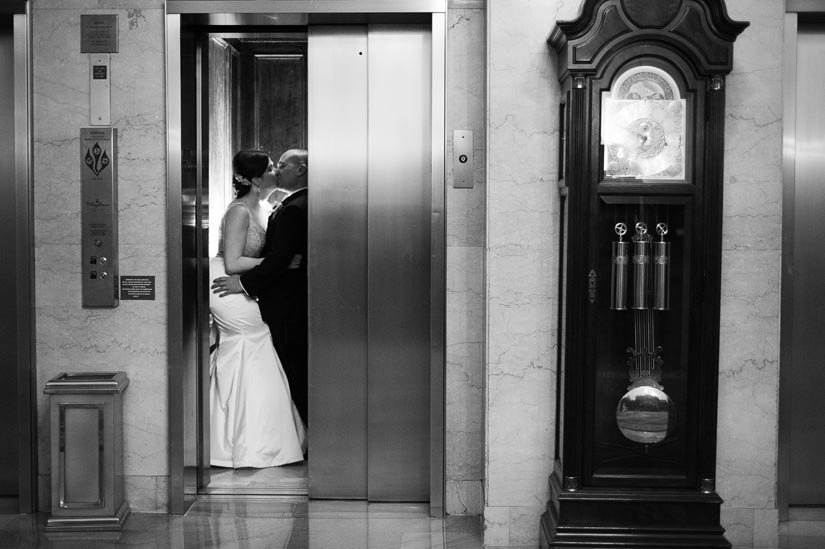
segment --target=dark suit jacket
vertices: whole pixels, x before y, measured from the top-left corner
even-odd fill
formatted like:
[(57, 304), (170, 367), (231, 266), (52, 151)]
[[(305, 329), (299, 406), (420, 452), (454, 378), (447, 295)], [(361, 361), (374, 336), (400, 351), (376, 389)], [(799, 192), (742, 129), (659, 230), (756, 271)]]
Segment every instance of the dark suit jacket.
[[(269, 324), (289, 324), (306, 332), (307, 317), (307, 188), (295, 192), (285, 199), (282, 206), (270, 216), (266, 231), (264, 260), (257, 266), (241, 276), (241, 283), (248, 294), (257, 298), (263, 320)], [(302, 259), (299, 269), (287, 269), (296, 254), (300, 254)]]

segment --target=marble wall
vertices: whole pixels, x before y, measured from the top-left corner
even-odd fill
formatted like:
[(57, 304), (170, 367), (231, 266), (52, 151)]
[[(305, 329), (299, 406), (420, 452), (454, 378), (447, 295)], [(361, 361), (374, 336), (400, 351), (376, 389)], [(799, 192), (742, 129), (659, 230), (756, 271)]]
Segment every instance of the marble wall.
[[(161, 0), (141, 0), (112, 3), (89, 0), (33, 0), (33, 48), (34, 174), (36, 347), (38, 388), (60, 372), (105, 371), (126, 371), (131, 383), (124, 393), (124, 444), (127, 497), (134, 510), (165, 510), (168, 472), (167, 411), (165, 176), (165, 94), (164, 87), (163, 12)], [(85, 309), (81, 307), (80, 242), (80, 154), (79, 127), (89, 127), (89, 54), (80, 54), (80, 14), (103, 13), (119, 15), (119, 52), (111, 55), (111, 122), (118, 130), (118, 203), (121, 275), (155, 275), (157, 292), (155, 301), (122, 301), (116, 309)], [(50, 470), (48, 400), (42, 393), (38, 398), (40, 503), (48, 507)]]
[[(485, 79), (486, 71), (485, 48), (485, 0), (451, 0), (448, 5), (447, 84), (446, 122), (447, 134), (447, 304), (446, 359), (446, 469), (445, 504), (447, 513), (454, 515), (481, 515), (483, 508), (483, 468), (484, 306), (485, 180), (486, 176)], [(452, 130), (472, 130), (474, 140), (475, 184), (472, 189), (453, 189), (452, 184)]]
[(556, 350), (558, 195), (556, 167), (558, 132), (557, 105), (559, 93), (555, 58), (545, 41), (556, 18), (569, 19), (577, 14), (580, 1), (502, 0), (488, 4), (488, 176), (486, 264), (487, 335), (485, 479), (484, 540), (487, 545), (537, 545), (540, 517), (549, 496), (547, 480), (553, 464), (554, 446)]
[[(134, 511), (166, 511), (168, 464), (166, 308), (166, 224), (164, 43), (163, 0), (33, 0), (36, 330), (38, 387), (60, 372), (124, 370), (131, 381), (124, 395), (126, 497)], [(473, 130), (476, 166), (476, 186), (472, 189), (453, 189), (449, 172), (447, 195), (447, 296), (446, 509), (449, 514), (480, 514), (482, 510), (483, 448), (483, 281), (485, 168), (485, 0), (450, 0), (448, 17), (447, 140), (451, 145), (453, 129)], [(117, 14), (120, 52), (111, 55), (112, 125), (118, 129), (120, 275), (152, 275), (156, 277), (156, 301), (122, 301), (117, 309), (83, 309), (80, 300), (80, 185), (79, 128), (89, 126), (89, 55), (80, 53), (80, 14)], [(50, 472), (48, 399), (38, 396), (40, 501), (48, 506)]]
[(778, 513), (776, 508), (777, 450), (782, 204), (782, 60), (784, 4), (770, 0), (727, 0), (728, 11), (732, 19), (750, 21), (750, 25), (735, 43), (734, 68), (727, 80), (722, 279), (717, 469), (717, 490), (723, 499), (722, 520), (728, 539), (736, 547), (772, 548), (778, 546)]
[[(548, 498), (547, 477), (552, 470), (555, 385), (556, 241), (558, 213), (556, 162), (558, 84), (554, 58), (545, 41), (556, 20), (568, 20), (577, 17), (582, 1), (501, 0), (488, 5), (488, 129), (486, 330), (487, 348), (485, 419), (485, 543), (489, 545), (536, 545), (539, 537), (538, 519)], [(783, 4), (772, 0), (727, 0), (730, 17), (752, 23), (736, 42), (734, 69), (727, 82), (725, 187), (717, 489), (725, 501), (721, 518), (735, 547), (777, 547), (776, 483), (779, 299), (781, 203), (781, 65)]]

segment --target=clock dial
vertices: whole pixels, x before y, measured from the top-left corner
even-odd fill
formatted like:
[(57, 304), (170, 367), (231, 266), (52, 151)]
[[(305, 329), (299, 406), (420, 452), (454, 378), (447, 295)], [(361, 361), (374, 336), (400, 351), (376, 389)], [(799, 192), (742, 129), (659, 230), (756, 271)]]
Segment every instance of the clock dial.
[(656, 67), (648, 66), (638, 66), (625, 71), (615, 81), (610, 91), (603, 94), (602, 107), (602, 143), (604, 147), (604, 166), (605, 178), (684, 179), (685, 100), (680, 97), (679, 89), (672, 77), (666, 72)]
[(684, 100), (621, 100), (605, 98), (603, 104), (602, 142), (605, 148), (604, 169), (606, 178), (629, 178), (684, 179)]

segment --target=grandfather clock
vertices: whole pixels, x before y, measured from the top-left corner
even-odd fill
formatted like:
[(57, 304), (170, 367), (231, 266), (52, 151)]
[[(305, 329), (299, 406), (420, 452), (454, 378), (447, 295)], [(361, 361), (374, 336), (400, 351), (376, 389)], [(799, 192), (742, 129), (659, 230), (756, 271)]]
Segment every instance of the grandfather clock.
[(541, 521), (542, 547), (729, 547), (719, 520), (721, 500), (715, 489), (716, 434), (724, 134), (725, 77), (732, 69), (733, 41), (749, 24), (730, 20), (722, 0), (584, 0), (579, 18), (557, 24), (548, 40), (557, 53), (561, 86), (560, 129), (561, 252), (556, 463), (550, 482), (551, 499)]

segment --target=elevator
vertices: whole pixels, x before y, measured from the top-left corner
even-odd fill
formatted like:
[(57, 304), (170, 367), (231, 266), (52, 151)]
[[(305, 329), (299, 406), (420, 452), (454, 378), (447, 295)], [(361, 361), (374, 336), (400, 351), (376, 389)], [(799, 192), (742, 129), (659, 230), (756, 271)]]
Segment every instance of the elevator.
[(778, 499), (781, 519), (808, 517), (825, 518), (825, 469), (822, 465), (825, 452), (825, 402), (822, 397), (825, 378), (821, 357), (825, 355), (825, 317), (822, 312), (825, 308), (825, 250), (821, 237), (825, 229), (825, 182), (822, 177), (825, 167), (825, 97), (821, 92), (825, 84), (825, 68), (821, 62), (825, 55), (825, 20), (822, 13), (786, 13), (785, 88), (783, 187), (783, 256), (780, 394)]
[(8, 2), (0, 6), (0, 217), (5, 223), (5, 230), (0, 241), (0, 261), (5, 267), (0, 273), (0, 284), (4, 289), (4, 305), (0, 310), (0, 440), (4, 441), (4, 451), (0, 453), (0, 513), (29, 513), (36, 510), (36, 450), (35, 374), (33, 360), (33, 252), (31, 167), (30, 62), (30, 33), (26, 2)]
[(444, 46), (446, 2), (426, 0), (376, 2), (348, 1), (318, 4), (316, 13), (295, 2), (272, 2), (278, 13), (221, 13), (232, 3), (215, 2), (211, 13), (188, 13), (190, 2), (167, 3), (167, 91), (169, 98), (169, 208), (170, 270), (170, 510), (183, 513), (194, 496), (207, 492), (210, 481), (208, 409), (209, 294), (208, 261), (216, 248), (216, 228), (230, 195), (231, 157), (239, 148), (263, 148), (275, 159), (287, 148), (307, 148), (309, 160), (309, 451), (305, 492), (310, 498), (428, 502), (435, 517), (443, 513), (443, 404), (445, 279), (444, 204)]

